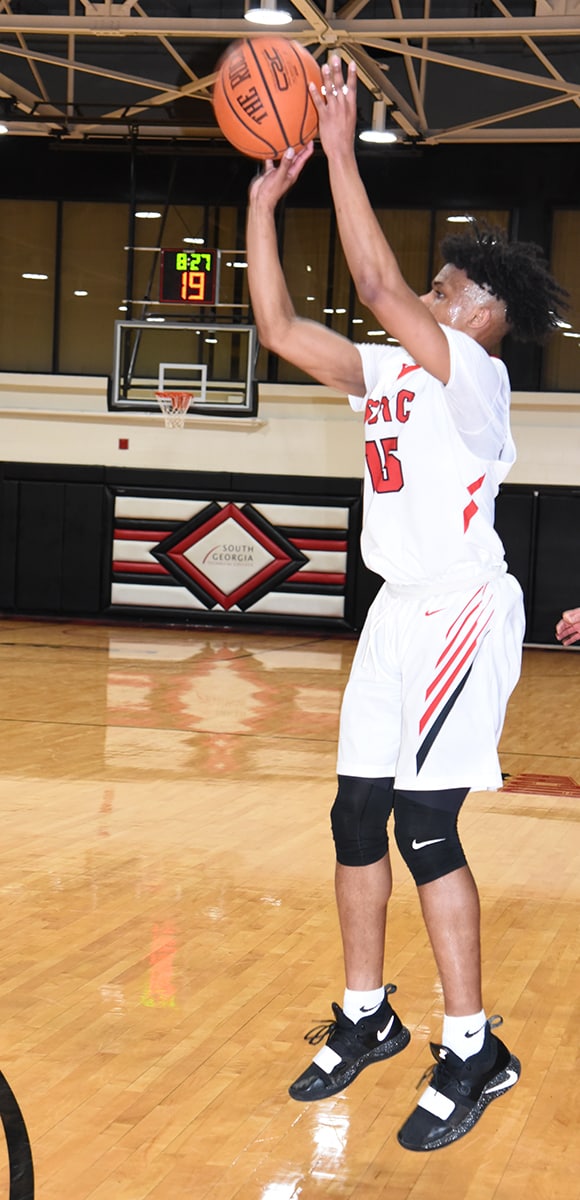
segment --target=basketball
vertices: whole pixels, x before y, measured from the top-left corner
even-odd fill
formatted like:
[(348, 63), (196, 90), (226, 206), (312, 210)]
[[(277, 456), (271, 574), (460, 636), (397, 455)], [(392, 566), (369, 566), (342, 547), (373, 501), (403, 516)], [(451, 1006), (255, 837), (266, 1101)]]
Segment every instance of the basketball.
[(318, 126), (317, 112), (308, 90), (309, 83), (314, 82), (319, 89), (323, 83), (320, 68), (311, 54), (297, 42), (279, 37), (265, 35), (255, 38), (237, 41), (229, 47), (219, 64), (213, 95), (214, 112), (218, 125), (229, 142), (247, 156), (258, 159), (279, 159), (289, 147), (299, 150), (315, 137)]

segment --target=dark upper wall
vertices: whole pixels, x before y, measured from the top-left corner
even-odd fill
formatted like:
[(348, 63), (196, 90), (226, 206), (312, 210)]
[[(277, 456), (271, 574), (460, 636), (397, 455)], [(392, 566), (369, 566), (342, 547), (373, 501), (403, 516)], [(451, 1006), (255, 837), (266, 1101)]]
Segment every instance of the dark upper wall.
[[(139, 197), (162, 201), (167, 187), (171, 160), (177, 160), (173, 199), (182, 202), (234, 203), (244, 197), (248, 184), (260, 165), (235, 152), (228, 154), (184, 142), (158, 145), (137, 142), (133, 152), (130, 143), (81, 143), (47, 138), (0, 138), (0, 193), (2, 197), (122, 200), (130, 199), (133, 161)], [(529, 214), (561, 205), (577, 207), (580, 147), (574, 143), (559, 145), (502, 145), (404, 146), (357, 152), (362, 174), (372, 200), (382, 206), (461, 206), (518, 207), (524, 224)], [(292, 195), (293, 203), (325, 207), (329, 202), (326, 161), (319, 147)]]

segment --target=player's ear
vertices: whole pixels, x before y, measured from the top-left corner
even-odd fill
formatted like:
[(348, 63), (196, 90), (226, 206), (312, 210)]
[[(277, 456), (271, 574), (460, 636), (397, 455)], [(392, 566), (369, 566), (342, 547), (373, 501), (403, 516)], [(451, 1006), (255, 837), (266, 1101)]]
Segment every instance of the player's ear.
[(476, 332), (480, 333), (484, 331), (491, 325), (493, 318), (493, 314), (491, 308), (486, 305), (478, 305), (473, 311), (469, 319), (469, 326)]

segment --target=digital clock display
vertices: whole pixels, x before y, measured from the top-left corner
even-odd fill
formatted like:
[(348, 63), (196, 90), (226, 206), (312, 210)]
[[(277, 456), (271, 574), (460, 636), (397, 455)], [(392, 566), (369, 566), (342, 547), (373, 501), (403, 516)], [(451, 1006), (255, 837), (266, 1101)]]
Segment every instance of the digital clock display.
[(192, 251), (181, 249), (163, 249), (161, 253), (160, 274), (160, 291), (159, 298), (160, 302), (191, 305), (212, 305), (216, 303), (217, 276), (217, 266), (218, 256), (215, 250)]

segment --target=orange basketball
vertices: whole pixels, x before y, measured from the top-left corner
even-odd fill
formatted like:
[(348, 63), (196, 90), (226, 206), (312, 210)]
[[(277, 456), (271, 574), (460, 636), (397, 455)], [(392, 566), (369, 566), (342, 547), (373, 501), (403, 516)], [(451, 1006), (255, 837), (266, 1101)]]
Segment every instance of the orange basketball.
[(317, 112), (308, 90), (308, 84), (312, 81), (320, 88), (322, 84), (320, 68), (312, 55), (297, 42), (279, 37), (265, 35), (259, 37), (237, 41), (229, 47), (219, 64), (213, 95), (213, 104), (217, 122), (228, 141), (244, 154), (257, 159), (280, 158), (289, 147), (299, 150), (315, 136), (318, 126)]

